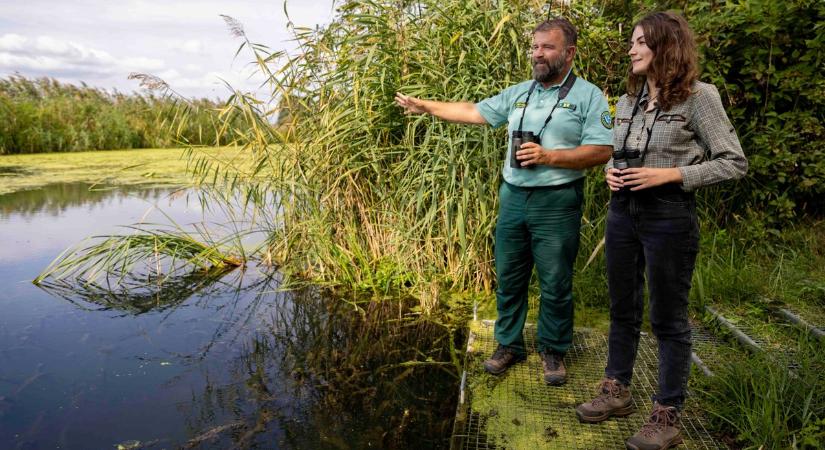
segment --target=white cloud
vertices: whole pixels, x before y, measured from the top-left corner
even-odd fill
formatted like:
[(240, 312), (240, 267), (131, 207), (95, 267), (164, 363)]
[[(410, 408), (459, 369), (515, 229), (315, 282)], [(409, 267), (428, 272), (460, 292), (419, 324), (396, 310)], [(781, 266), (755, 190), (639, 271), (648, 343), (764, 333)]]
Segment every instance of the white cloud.
[[(74, 0), (70, 2), (57, 2), (53, 0), (29, 0), (22, 2), (0, 0), (0, 78), (18, 72), (27, 77), (51, 77), (75, 83), (85, 82), (93, 86), (127, 92), (139, 89), (138, 82), (126, 79), (130, 72), (149, 73), (163, 77), (177, 91), (186, 96), (228, 97), (222, 78), (239, 90), (256, 91), (261, 77), (250, 77), (247, 62), (251, 59), (247, 51), (234, 57), (240, 41), (231, 36), (219, 14), (227, 14), (242, 23), (251, 41), (267, 45), (274, 50), (293, 50), (295, 45), (286, 27), (287, 20), (280, 0), (121, 0)], [(317, 23), (326, 23), (330, 20), (332, 0), (288, 0), (287, 4), (291, 20), (297, 25), (313, 27)]]
[(58, 77), (79, 74), (93, 77), (121, 73), (127, 74), (132, 71), (156, 71), (164, 68), (165, 64), (161, 59), (142, 57), (115, 57), (105, 51), (50, 36), (40, 36), (32, 38), (14, 34), (6, 34), (0, 38), (0, 69), (12, 72), (29, 72)]
[(20, 35), (14, 34), (6, 34), (0, 37), (0, 51), (17, 51), (23, 49), (26, 41), (26, 38)]
[(127, 72), (138, 71), (156, 71), (162, 69), (166, 66), (165, 62), (159, 59), (142, 57), (132, 57), (119, 60), (115, 65)]
[(189, 39), (189, 40), (178, 42), (172, 45), (172, 48), (188, 53), (195, 54), (202, 54), (204, 51), (204, 44), (201, 40), (195, 39)]
[(77, 69), (77, 66), (73, 64), (65, 64), (60, 59), (46, 56), (36, 56), (20, 55), (4, 52), (0, 52), (0, 68), (5, 68), (15, 72), (30, 70), (39, 71), (73, 71)]

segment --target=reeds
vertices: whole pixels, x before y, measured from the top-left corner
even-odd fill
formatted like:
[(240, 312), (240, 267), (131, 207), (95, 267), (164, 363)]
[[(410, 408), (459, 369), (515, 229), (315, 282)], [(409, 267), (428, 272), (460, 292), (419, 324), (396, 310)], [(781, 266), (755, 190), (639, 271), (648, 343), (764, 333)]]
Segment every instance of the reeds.
[(165, 230), (144, 225), (140, 227), (132, 227), (136, 232), (132, 234), (101, 236), (91, 238), (86, 246), (80, 245), (76, 248), (70, 248), (56, 258), (33, 282), (39, 285), (49, 278), (58, 281), (67, 279), (86, 284), (94, 283), (99, 279), (103, 279), (108, 286), (114, 279), (115, 285), (128, 278), (134, 281), (143, 277), (146, 284), (162, 284), (167, 280), (195, 270), (205, 275), (241, 266), (243, 262), (239, 257), (222, 252), (223, 243), (198, 240), (192, 233), (186, 233), (179, 229)]
[[(233, 142), (236, 122), (231, 117), (221, 120), (212, 112), (220, 106), (217, 102), (205, 99), (182, 102), (179, 97), (150, 94), (146, 95), (111, 92), (83, 85), (79, 86), (63, 83), (48, 78), (30, 79), (17, 75), (12, 75), (7, 78), (0, 78), (0, 154), (39, 153), (115, 149), (168, 147), (188, 145), (226, 145)], [(146, 86), (158, 88), (162, 80), (146, 79), (147, 75), (135, 74)]]
[[(281, 270), (318, 282), (383, 292), (401, 289), (419, 296), (424, 310), (436, 308), (445, 289), (488, 291), (493, 288), (493, 232), (497, 210), (497, 193), (506, 140), (504, 129), (450, 124), (428, 117), (405, 117), (392, 100), (396, 91), (432, 99), (478, 101), (530, 77), (528, 50), (532, 28), (544, 14), (541, 2), (523, 0), (514, 2), (425, 0), (411, 3), (346, 1), (333, 23), (321, 29), (292, 28), (299, 52), (293, 55), (273, 51), (249, 40), (240, 22), (225, 16), (232, 35), (242, 40), (238, 51), (250, 51), (273, 96), (264, 100), (236, 91), (218, 113), (220, 130), (232, 132), (248, 160), (220, 160), (192, 151), (189, 164), (201, 184), (231, 195), (212, 197), (209, 204), (223, 204), (238, 192), (259, 221), (257, 229), (268, 235), (267, 246), (249, 257), (285, 265)], [(116, 267), (134, 266), (141, 258), (152, 258), (158, 246), (201, 267), (219, 262), (206, 259), (207, 249), (159, 245), (159, 236), (148, 233), (143, 243), (138, 236), (112, 238), (58, 263), (47, 272), (87, 276)], [(611, 86), (620, 80), (623, 67), (595, 64), (621, 50), (620, 27), (601, 16), (595, 3), (580, 2), (565, 12), (580, 28), (579, 47), (595, 57), (577, 63), (577, 74), (598, 85)], [(607, 193), (598, 179), (589, 184), (581, 252), (598, 259)], [(191, 111), (183, 110), (174, 122), (187, 123)], [(279, 116), (277, 128), (270, 122)]]
[[(529, 59), (526, 54), (532, 28), (543, 15), (540, 2), (447, 1), (381, 2), (348, 1), (339, 8), (339, 15), (326, 29), (293, 28), (298, 54), (267, 53), (266, 47), (250, 42), (239, 23), (227, 19), (233, 34), (243, 39), (242, 47), (251, 51), (278, 101), (275, 109), (266, 109), (265, 103), (237, 93), (225, 110), (245, 119), (245, 144), (255, 159), (255, 171), (243, 173), (215, 162), (196, 164), (202, 179), (225, 180), (250, 192), (279, 192), (277, 227), (271, 228), (270, 253), (294, 271), (312, 279), (383, 291), (401, 288), (426, 293), (424, 303), (437, 305), (438, 286), (458, 289), (491, 290), (493, 283), (492, 239), (497, 209), (497, 192), (505, 144), (505, 130), (445, 123), (428, 117), (405, 117), (393, 102), (394, 92), (444, 100), (478, 101), (529, 77)], [(623, 40), (615, 25), (600, 17), (597, 9), (583, 1), (567, 12), (581, 30), (580, 47), (599, 55), (613, 55)], [(606, 192), (588, 200), (583, 251), (589, 254), (599, 245)], [(594, 67), (598, 58), (578, 64), (578, 75), (604, 86), (616, 82), (622, 68)], [(281, 118), (277, 131), (266, 126), (266, 118), (278, 113)]]

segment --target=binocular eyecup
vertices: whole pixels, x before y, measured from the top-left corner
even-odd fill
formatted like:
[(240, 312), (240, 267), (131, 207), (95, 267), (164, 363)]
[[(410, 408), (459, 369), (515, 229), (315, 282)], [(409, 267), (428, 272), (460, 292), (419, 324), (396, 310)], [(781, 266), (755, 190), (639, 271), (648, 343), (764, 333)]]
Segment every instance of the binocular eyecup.
[(642, 167), (642, 162), (640, 152), (640, 150), (624, 149), (613, 151), (613, 167), (620, 170), (628, 168), (633, 168)]
[[(642, 162), (639, 150), (621, 149), (613, 152), (613, 167), (620, 170), (630, 168), (642, 167)], [(621, 192), (629, 192), (629, 187), (625, 186), (620, 189)]]

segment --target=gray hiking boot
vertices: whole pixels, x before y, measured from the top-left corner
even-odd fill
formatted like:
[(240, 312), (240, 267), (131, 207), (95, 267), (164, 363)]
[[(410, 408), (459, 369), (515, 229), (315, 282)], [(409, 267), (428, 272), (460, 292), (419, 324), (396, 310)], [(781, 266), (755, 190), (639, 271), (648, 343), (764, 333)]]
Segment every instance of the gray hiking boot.
[(567, 373), (563, 360), (563, 355), (552, 351), (548, 349), (541, 352), (540, 355), (542, 361), (543, 371), (543, 377), (546, 384), (557, 386), (566, 383)]
[(499, 344), (497, 348), (491, 357), (483, 362), (483, 367), (489, 374), (498, 375), (504, 372), (511, 366), (526, 359), (526, 355), (520, 353), (509, 347)]
[(676, 408), (662, 405), (655, 403), (649, 419), (636, 434), (626, 441), (626, 448), (629, 450), (664, 450), (682, 443), (682, 438), (679, 426), (679, 413)]
[(599, 388), (600, 394), (595, 398), (589, 402), (581, 404), (576, 407), (576, 413), (580, 421), (590, 423), (595, 423), (603, 421), (612, 416), (624, 417), (635, 412), (629, 388), (615, 380), (610, 378), (604, 378), (601, 382)]

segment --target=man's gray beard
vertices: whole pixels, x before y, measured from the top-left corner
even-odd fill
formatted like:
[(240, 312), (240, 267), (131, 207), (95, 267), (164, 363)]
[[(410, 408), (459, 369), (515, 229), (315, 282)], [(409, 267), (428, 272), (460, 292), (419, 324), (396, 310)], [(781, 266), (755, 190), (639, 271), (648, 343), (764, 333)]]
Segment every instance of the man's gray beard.
[(562, 73), (564, 66), (566, 54), (564, 54), (554, 61), (547, 61), (539, 63), (533, 61), (533, 76), (535, 81), (542, 83), (547, 83), (552, 81), (559, 77)]

